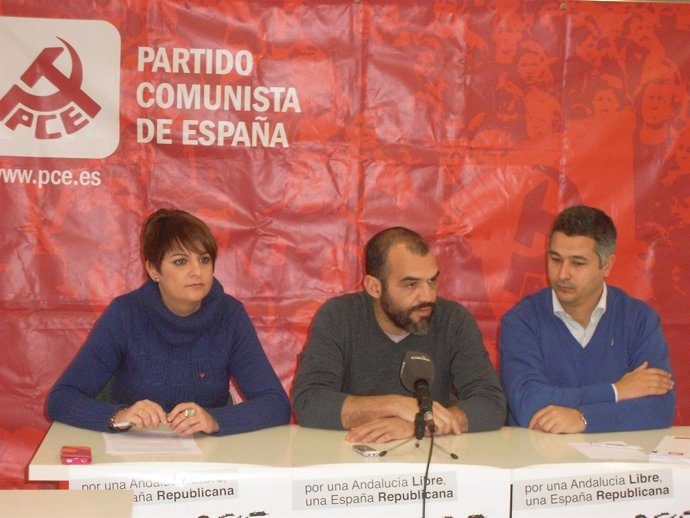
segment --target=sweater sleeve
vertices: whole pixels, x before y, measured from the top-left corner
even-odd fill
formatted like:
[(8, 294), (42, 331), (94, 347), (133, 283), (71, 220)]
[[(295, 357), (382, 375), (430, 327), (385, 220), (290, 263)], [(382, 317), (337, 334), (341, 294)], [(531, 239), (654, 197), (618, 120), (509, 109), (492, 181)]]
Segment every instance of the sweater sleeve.
[(451, 371), (454, 386), (457, 392), (458, 399), (457, 406), (463, 410), (468, 419), (470, 432), (478, 432), (498, 429), (505, 424), (506, 414), (506, 400), (496, 372), (489, 358), (483, 343), (481, 333), (473, 317), (465, 310), (459, 315), (457, 333), (454, 339), (456, 343), (456, 352), (453, 356)]
[[(98, 320), (83, 347), (49, 394), (47, 405), (47, 413), (50, 418), (75, 426), (100, 431), (109, 431), (108, 424), (110, 418), (119, 407), (131, 405), (132, 401), (101, 402), (96, 397), (101, 390), (126, 361), (129, 343), (134, 339), (127, 335), (132, 326), (132, 306), (117, 298)], [(228, 352), (230, 376), (234, 378), (246, 401), (237, 405), (212, 408), (206, 408), (219, 424), (219, 435), (244, 432), (289, 422), (290, 414), (289, 399), (262, 349), (252, 323), (239, 302), (227, 317), (229, 327), (225, 342)]]
[(268, 359), (260, 343), (253, 325), (243, 306), (239, 306), (232, 316), (232, 329), (228, 337), (228, 345), (231, 349), (230, 357), (231, 375), (245, 400), (236, 405), (207, 409), (216, 420), (219, 426), (218, 435), (242, 433), (268, 427), (288, 424), (290, 417), (290, 407), (289, 400), (283, 387)]
[[(544, 336), (547, 332), (540, 328), (539, 319), (530, 317), (524, 306), (518, 311), (511, 311), (502, 319), (500, 331), (500, 368), (501, 378), (508, 400), (511, 424), (526, 427), (534, 413), (550, 404), (579, 409), (588, 421), (587, 432), (596, 432), (647, 429), (670, 426), (675, 406), (675, 395), (673, 391), (664, 396), (655, 396), (617, 402), (610, 382), (595, 383), (572, 387), (562, 386), (553, 381), (554, 373), (547, 373), (544, 358), (546, 352), (541, 349), (549, 345), (549, 338)], [(647, 316), (627, 325), (638, 325), (639, 329), (626, 348), (621, 348), (621, 354), (627, 354), (627, 373), (646, 360), (653, 366), (670, 371), (666, 344), (658, 320), (651, 310)], [(534, 312), (539, 310), (531, 307)]]
[(327, 302), (315, 315), (310, 333), (304, 350), (301, 354), (294, 385), (293, 404), (298, 423), (303, 426), (330, 429), (343, 429), (341, 415), (342, 406), (347, 396), (342, 390), (345, 367), (348, 361), (344, 349), (341, 319), (331, 311), (331, 305)]
[(511, 423), (526, 427), (534, 414), (539, 410), (549, 405), (555, 405), (576, 408), (582, 405), (614, 402), (615, 396), (610, 383), (600, 383), (575, 387), (560, 386), (551, 383), (546, 368), (541, 347), (544, 340), (536, 322), (517, 312), (511, 312), (505, 315), (501, 322), (499, 343), (500, 353), (500, 371), (501, 379), (508, 401)]
[(121, 324), (120, 311), (116, 304), (111, 304), (97, 321), (83, 346), (49, 393), (46, 410), (49, 418), (74, 426), (99, 431), (110, 431), (108, 427), (109, 419), (121, 405), (116, 402), (103, 402), (96, 399), (97, 396), (116, 371), (122, 359), (122, 352), (118, 338), (123, 336)]
[[(675, 412), (675, 388), (662, 396), (650, 396), (611, 403), (590, 404), (579, 407), (587, 419), (587, 432), (628, 431), (670, 427), (672, 424)], [(636, 327), (631, 340), (630, 355), (628, 361), (628, 373), (640, 366), (644, 361), (648, 361), (650, 367), (658, 368), (671, 372), (671, 368), (667, 344), (663, 334), (660, 321), (657, 314), (645, 305), (641, 310), (639, 318), (635, 319)]]

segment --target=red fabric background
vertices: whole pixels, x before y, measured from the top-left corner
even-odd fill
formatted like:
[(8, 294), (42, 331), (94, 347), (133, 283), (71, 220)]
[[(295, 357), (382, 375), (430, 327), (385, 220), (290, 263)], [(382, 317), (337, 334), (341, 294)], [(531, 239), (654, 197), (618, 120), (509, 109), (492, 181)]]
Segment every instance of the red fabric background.
[[(576, 202), (599, 206), (613, 216), (619, 228), (618, 260), (610, 282), (651, 303), (660, 314), (671, 350), (678, 391), (677, 424), (690, 424), (690, 368), (687, 355), (689, 293), (690, 153), (687, 101), (690, 67), (690, 5), (670, 4), (485, 0), (395, 2), (373, 1), (123, 1), (37, 2), (7, 0), (0, 2), (1, 16), (107, 20), (121, 35), (120, 145), (104, 160), (3, 157), (0, 168), (69, 168), (101, 171), (100, 187), (34, 186), (5, 180), (0, 185), (0, 434), (0, 487), (23, 485), (25, 467), (48, 425), (44, 412), (46, 393), (80, 346), (96, 318), (114, 296), (137, 287), (143, 279), (136, 241), (141, 220), (154, 209), (168, 205), (189, 210), (208, 222), (221, 245), (216, 274), (228, 291), (244, 301), (270, 358), (286, 388), (290, 390), (296, 360), (315, 309), (329, 297), (361, 286), (361, 247), (374, 232), (391, 225), (407, 225), (429, 238), (440, 261), (442, 295), (464, 302), (479, 320), (492, 359), (496, 361), (497, 321), (522, 296), (544, 286), (544, 235), (555, 213)], [(201, 146), (137, 142), (136, 118), (255, 120), (256, 114), (138, 106), (135, 89), (144, 80), (158, 83), (182, 81), (214, 85), (222, 82), (295, 87), (302, 112), (269, 113), (270, 123), (284, 123), (290, 147)], [(137, 48), (141, 47), (249, 49), (256, 65), (250, 78), (137, 72)]]

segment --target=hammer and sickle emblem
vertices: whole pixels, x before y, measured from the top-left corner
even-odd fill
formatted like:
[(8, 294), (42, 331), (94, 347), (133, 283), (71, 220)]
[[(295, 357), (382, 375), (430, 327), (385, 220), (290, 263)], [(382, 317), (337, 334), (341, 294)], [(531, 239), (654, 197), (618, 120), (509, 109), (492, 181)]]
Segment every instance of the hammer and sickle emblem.
[[(65, 49), (58, 47), (49, 47), (42, 50), (38, 56), (22, 75), (20, 80), (31, 89), (44, 77), (49, 82), (58, 90), (54, 93), (43, 96), (31, 94), (15, 84), (0, 101), (0, 120), (4, 120), (18, 105), (22, 105), (30, 110), (40, 113), (48, 113), (57, 111), (62, 109), (72, 102), (78, 106), (85, 113), (93, 119), (102, 109), (95, 101), (82, 90), (83, 71), (81, 61), (75, 49), (65, 40), (58, 38), (64, 45), (70, 55), (72, 66), (71, 75), (66, 75), (55, 66), (55, 62)], [(82, 126), (89, 122), (84, 120)]]

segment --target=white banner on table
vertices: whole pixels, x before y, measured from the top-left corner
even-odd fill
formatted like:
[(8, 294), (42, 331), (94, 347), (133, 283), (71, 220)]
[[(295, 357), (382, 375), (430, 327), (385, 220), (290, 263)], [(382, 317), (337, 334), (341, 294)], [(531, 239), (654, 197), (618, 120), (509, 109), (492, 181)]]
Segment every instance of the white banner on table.
[(79, 466), (70, 472), (70, 489), (82, 490), (109, 489), (131, 489), (134, 493), (133, 518), (226, 518), (244, 518), (260, 516), (285, 517), (419, 518), (425, 496), (426, 518), (465, 518), (469, 516), (497, 518), (508, 518), (510, 514), (510, 470), (478, 466), (432, 465), (424, 488), (424, 465), (417, 463), (368, 463), (323, 465), (293, 468), (204, 463), (126, 463)]
[(428, 518), (481, 516), (495, 518), (507, 518), (510, 513), (510, 470), (487, 467), (445, 464), (431, 466), (424, 489), (424, 464), (357, 463), (310, 467), (294, 469), (292, 487), (293, 517), (301, 518), (314, 517), (383, 518), (387, 517), (404, 518), (418, 518), (421, 514), (424, 496), (426, 499), (426, 514)]
[(70, 489), (83, 490), (106, 489), (131, 489), (134, 493), (133, 518), (197, 518), (203, 516), (210, 518), (225, 517), (242, 518), (252, 516), (290, 516), (291, 492), (291, 470), (284, 468), (206, 463), (119, 463), (81, 466), (70, 474)]
[(676, 468), (668, 465), (645, 463), (585, 463), (579, 464), (533, 466), (513, 470), (513, 518), (551, 518), (555, 516), (562, 518), (577, 517), (626, 518), (679, 517), (690, 508), (690, 469), (683, 467)]

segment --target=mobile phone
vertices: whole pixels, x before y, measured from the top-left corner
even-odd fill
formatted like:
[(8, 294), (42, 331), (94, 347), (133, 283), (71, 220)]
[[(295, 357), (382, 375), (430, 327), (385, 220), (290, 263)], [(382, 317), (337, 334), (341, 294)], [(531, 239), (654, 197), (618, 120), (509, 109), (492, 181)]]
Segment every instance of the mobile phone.
[(61, 449), (61, 460), (62, 464), (91, 464), (91, 449), (87, 446), (63, 446)]
[(366, 457), (373, 457), (380, 456), (381, 452), (370, 446), (363, 444), (357, 444), (353, 446), (353, 450), (359, 454)]

